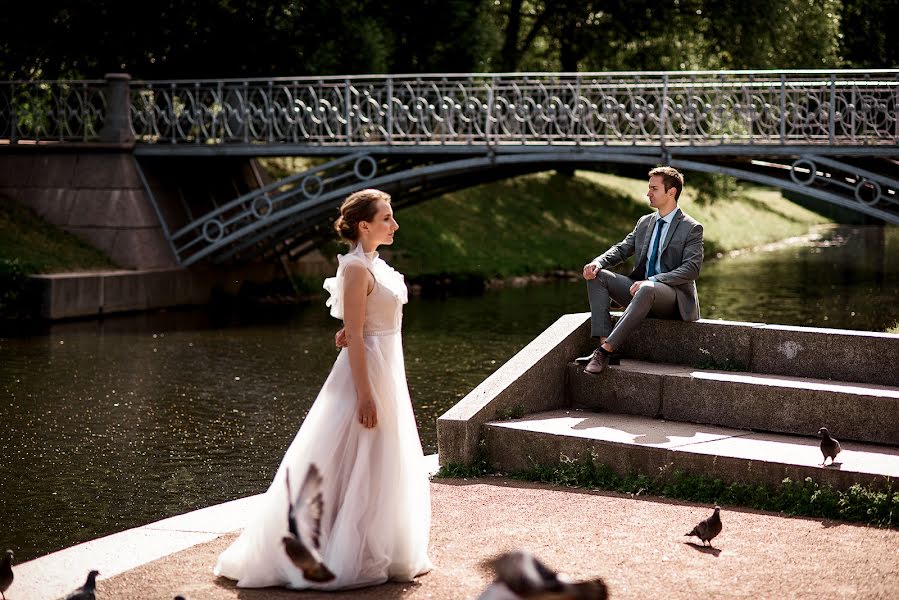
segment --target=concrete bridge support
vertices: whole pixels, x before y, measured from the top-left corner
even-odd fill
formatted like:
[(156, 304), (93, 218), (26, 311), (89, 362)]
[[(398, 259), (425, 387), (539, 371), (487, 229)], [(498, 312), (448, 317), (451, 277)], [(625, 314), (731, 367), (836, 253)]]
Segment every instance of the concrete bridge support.
[(102, 148), (62, 149), (50, 151), (45, 147), (17, 147), (0, 155), (0, 194), (30, 208), (45, 220), (77, 236), (104, 252), (120, 267), (128, 269), (164, 268), (178, 266), (166, 240), (155, 210), (149, 200), (139, 177), (130, 144)]

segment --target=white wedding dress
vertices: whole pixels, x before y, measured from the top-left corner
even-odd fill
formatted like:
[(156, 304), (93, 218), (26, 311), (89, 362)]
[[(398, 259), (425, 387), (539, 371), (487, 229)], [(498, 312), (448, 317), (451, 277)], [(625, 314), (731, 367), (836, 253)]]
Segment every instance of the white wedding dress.
[[(327, 304), (335, 318), (343, 319), (343, 274), (348, 263), (360, 261), (371, 271), (376, 283), (367, 300), (363, 337), (368, 371), (377, 411), (377, 427), (368, 430), (359, 423), (356, 398), (347, 349), (341, 350), (323, 387), (285, 455), (273, 481), (240, 536), (220, 555), (213, 574), (235, 579), (239, 587), (285, 586), (297, 589), (340, 589), (378, 584), (390, 580), (407, 581), (433, 568), (427, 555), (431, 514), (429, 481), (406, 381), (401, 336), (402, 306), (408, 299), (403, 277), (373, 253), (366, 255), (359, 246), (345, 256), (339, 256), (336, 277), (326, 280), (324, 286), (331, 294)], [(281, 540), (288, 532), (285, 469), (289, 469), (293, 494), (297, 492), (310, 463), (316, 464), (323, 477), (323, 509), (321, 551), (324, 563), (337, 577), (324, 585), (307, 581), (287, 557)]]

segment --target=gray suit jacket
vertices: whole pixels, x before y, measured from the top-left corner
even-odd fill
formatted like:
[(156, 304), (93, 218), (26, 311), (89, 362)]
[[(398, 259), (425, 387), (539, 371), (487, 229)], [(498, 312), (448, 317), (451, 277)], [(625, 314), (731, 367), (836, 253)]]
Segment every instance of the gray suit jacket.
[[(703, 234), (703, 225), (680, 210), (668, 229), (663, 242), (660, 261), (663, 271), (655, 276), (656, 280), (671, 286), (675, 289), (679, 311), (683, 320), (694, 321), (700, 319), (700, 311), (696, 283), (704, 257)], [(633, 231), (620, 242), (592, 261), (602, 268), (616, 266), (635, 254), (635, 269), (628, 275), (633, 280), (644, 280), (651, 236), (659, 214), (655, 212), (640, 218)]]

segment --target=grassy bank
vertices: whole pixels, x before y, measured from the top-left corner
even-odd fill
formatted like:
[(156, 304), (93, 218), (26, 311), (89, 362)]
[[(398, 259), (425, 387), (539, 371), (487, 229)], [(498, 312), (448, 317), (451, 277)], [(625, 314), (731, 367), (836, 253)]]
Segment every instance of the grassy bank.
[(53, 273), (95, 269), (117, 268), (115, 264), (103, 253), (80, 239), (46, 222), (29, 209), (5, 197), (0, 197), (0, 265), (16, 262), (22, 270), (32, 273)]
[(26, 303), (29, 292), (28, 275), (40, 273), (53, 273), (94, 269), (117, 268), (112, 261), (101, 252), (74, 236), (51, 225), (26, 208), (7, 198), (0, 196), (0, 316), (7, 317), (20, 316), (20, 305)]
[[(413, 283), (441, 285), (449, 278), (453, 288), (481, 290), (485, 280), (527, 275), (542, 275), (557, 271), (579, 272), (583, 264), (626, 236), (640, 216), (650, 212), (645, 196), (647, 181), (578, 170), (573, 178), (548, 171), (466, 189), (397, 212), (401, 228), (395, 245), (384, 254)], [(803, 234), (826, 219), (788, 201), (776, 190), (739, 184), (730, 179), (715, 179), (716, 185), (700, 187), (688, 177), (680, 206), (704, 224), (707, 258), (730, 250), (747, 248)], [(0, 302), (8, 304), (23, 293), (21, 287), (29, 274), (115, 268), (102, 252), (42, 220), (29, 210), (7, 199), (0, 198), (0, 292), (5, 296)], [(305, 163), (287, 159), (269, 159), (263, 163), (272, 175), (279, 178), (304, 167)], [(322, 250), (328, 256), (344, 250), (336, 242)], [(320, 291), (320, 280), (309, 287)]]
[[(578, 488), (617, 492), (637, 496), (654, 496), (727, 507), (742, 507), (782, 513), (789, 515), (857, 522), (879, 527), (899, 527), (899, 491), (892, 488), (877, 489), (856, 484), (844, 491), (820, 484), (809, 478), (799, 481), (786, 479), (776, 486), (729, 483), (706, 475), (681, 472), (660, 473), (653, 477), (637, 473), (622, 476), (615, 473), (609, 466), (590, 460), (579, 461), (569, 460), (555, 466), (537, 465), (526, 471), (510, 474), (512, 478)], [(482, 455), (473, 466), (449, 465), (442, 467), (436, 476), (454, 478), (475, 478), (493, 475)]]
[[(645, 197), (646, 181), (578, 170), (573, 178), (549, 172), (526, 176), (463, 190), (397, 212), (401, 229), (390, 253), (392, 262), (410, 278), (441, 274), (468, 274), (486, 279), (551, 272), (556, 270), (579, 271), (582, 265), (627, 235), (641, 215), (651, 212)], [(692, 187), (688, 184), (679, 202), (683, 209), (704, 224), (707, 258), (732, 250), (751, 247), (807, 233), (811, 227), (828, 220), (789, 201), (776, 190), (730, 183), (725, 194), (710, 199), (708, 192), (701, 195)]]

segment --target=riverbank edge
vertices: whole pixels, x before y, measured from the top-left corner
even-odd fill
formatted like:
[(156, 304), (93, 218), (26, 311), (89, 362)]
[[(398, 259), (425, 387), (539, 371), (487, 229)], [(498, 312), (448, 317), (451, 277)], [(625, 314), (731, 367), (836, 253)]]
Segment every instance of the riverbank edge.
[[(222, 301), (241, 299), (264, 304), (301, 304), (319, 300), (323, 293), (320, 288), (325, 276), (305, 277), (299, 282), (276, 279), (269, 283), (252, 283), (249, 290), (240, 275), (219, 274), (206, 270), (172, 268), (164, 269), (97, 271), (30, 275), (29, 305), (24, 310), (26, 318), (51, 321), (86, 318), (97, 318), (109, 314), (146, 311), (187, 306), (200, 306)], [(556, 270), (550, 272), (500, 278), (485, 278), (476, 274), (454, 273), (409, 278), (408, 285), (413, 296), (457, 295), (476, 295), (488, 290), (542, 284), (554, 281), (578, 281), (582, 275), (577, 271)], [(821, 237), (824, 232), (837, 226), (832, 224), (813, 225), (806, 234), (756, 246), (707, 257), (704, 262), (715, 261), (723, 257), (763, 251), (811, 242)]]

